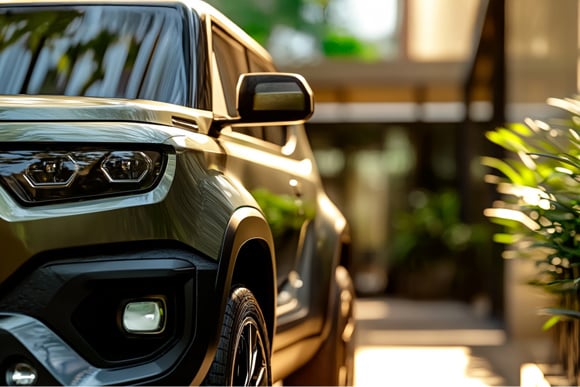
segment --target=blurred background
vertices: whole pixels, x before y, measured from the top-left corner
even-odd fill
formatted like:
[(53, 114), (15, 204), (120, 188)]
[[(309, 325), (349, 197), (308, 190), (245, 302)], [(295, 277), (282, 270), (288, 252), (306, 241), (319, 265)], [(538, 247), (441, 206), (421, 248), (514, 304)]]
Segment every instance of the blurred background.
[[(538, 316), (537, 309), (545, 304), (546, 294), (525, 284), (536, 272), (533, 260), (505, 259), (504, 246), (493, 243), (493, 235), (499, 231), (483, 214), (499, 197), (494, 185), (486, 183), (488, 171), (481, 163), (482, 155), (500, 159), (506, 152), (485, 138), (487, 131), (531, 117), (537, 120), (558, 118), (562, 113), (545, 103), (549, 97), (572, 97), (579, 91), (579, 34), (580, 6), (578, 0), (254, 0), (247, 1), (208, 0), (270, 50), (280, 70), (302, 73), (313, 87), (316, 101), (315, 115), (306, 125), (324, 183), (331, 198), (344, 210), (353, 228), (353, 259), (351, 269), (358, 294), (371, 311), (389, 311), (370, 321), (403, 338), (395, 328), (425, 324), (428, 329), (437, 325), (433, 316), (446, 315), (448, 327), (461, 327), (461, 316), (473, 316), (499, 322), (500, 329), (512, 340), (529, 340), (546, 334), (542, 327), (547, 317)], [(520, 367), (518, 350), (506, 348), (503, 338), (492, 358), (500, 368), (512, 362)], [(564, 342), (579, 342), (580, 327), (579, 321), (558, 331)], [(576, 381), (580, 349), (576, 345), (568, 351), (574, 364), (568, 382)], [(465, 331), (469, 340), (482, 335), (481, 331)], [(423, 304), (427, 300), (444, 300), (453, 304)], [(395, 300), (415, 300), (414, 309)], [(441, 334), (430, 331), (423, 344)], [(517, 380), (515, 376), (496, 383), (507, 384)], [(382, 344), (401, 343), (399, 338)]]
[(493, 230), (482, 212), (495, 198), (495, 188), (484, 182), (486, 171), (479, 161), (482, 155), (498, 156), (501, 151), (484, 138), (484, 133), (507, 122), (520, 122), (529, 115), (538, 119), (555, 113), (544, 103), (548, 97), (572, 97), (578, 89), (579, 28), (579, 5), (577, 0), (326, 0), (248, 0), (244, 1), (210, 0), (212, 4), (240, 25), (271, 52), (280, 70), (302, 73), (313, 87), (317, 104), (315, 114), (307, 128), (324, 183), (331, 197), (347, 214), (353, 229), (353, 256), (352, 269), (357, 289), (361, 295), (392, 294), (417, 298), (448, 298), (481, 303), (492, 315), (503, 316), (506, 309), (506, 268), (500, 249), (491, 242)]

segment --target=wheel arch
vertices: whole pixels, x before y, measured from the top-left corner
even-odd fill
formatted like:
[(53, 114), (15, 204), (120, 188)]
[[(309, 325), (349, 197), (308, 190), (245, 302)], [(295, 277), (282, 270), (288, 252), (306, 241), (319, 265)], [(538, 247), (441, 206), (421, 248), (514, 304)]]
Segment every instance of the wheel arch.
[(243, 207), (236, 210), (231, 217), (227, 227), (220, 257), (216, 286), (216, 291), (221, 293), (220, 311), (224, 311), (232, 287), (242, 285), (250, 289), (258, 301), (267, 325), (270, 348), (273, 339), (275, 327), (275, 310), (277, 290), (274, 244), (270, 228), (262, 213), (253, 207)]
[(237, 257), (235, 264), (231, 283), (231, 287), (242, 285), (250, 289), (258, 301), (268, 327), (268, 336), (271, 344), (274, 336), (276, 295), (277, 291), (275, 284), (275, 273), (271, 256), (267, 251), (267, 247), (264, 241), (259, 239), (254, 239), (245, 243), (242, 247)]

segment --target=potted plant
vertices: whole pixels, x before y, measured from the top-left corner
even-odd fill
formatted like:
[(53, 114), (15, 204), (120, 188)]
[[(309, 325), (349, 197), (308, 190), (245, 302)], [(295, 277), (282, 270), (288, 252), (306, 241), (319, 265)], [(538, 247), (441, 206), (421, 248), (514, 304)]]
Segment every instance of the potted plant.
[(483, 158), (483, 163), (499, 172), (500, 176), (488, 176), (487, 180), (495, 184), (502, 198), (484, 212), (492, 221), (503, 226), (505, 230), (494, 236), (494, 241), (508, 245), (504, 254), (507, 258), (530, 259), (536, 264), (537, 269), (530, 283), (553, 295), (554, 304), (542, 310), (548, 317), (544, 325), (544, 329), (555, 328), (556, 343), (569, 380), (573, 384), (579, 384), (578, 373), (580, 329), (580, 308), (578, 288), (580, 281), (580, 163), (580, 99), (550, 99), (548, 103), (567, 112), (567, 117), (553, 119), (548, 122), (529, 119), (523, 124), (517, 124), (487, 132), (487, 138), (507, 151), (504, 158)]

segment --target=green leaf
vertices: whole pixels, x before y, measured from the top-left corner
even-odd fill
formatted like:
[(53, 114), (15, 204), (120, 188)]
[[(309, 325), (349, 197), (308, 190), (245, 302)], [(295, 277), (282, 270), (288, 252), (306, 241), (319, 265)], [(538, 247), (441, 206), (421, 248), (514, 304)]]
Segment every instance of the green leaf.
[(518, 134), (524, 136), (528, 137), (532, 135), (533, 133), (529, 127), (524, 124), (520, 123), (514, 123), (509, 125), (509, 129)]
[(497, 170), (504, 174), (512, 183), (519, 185), (523, 185), (524, 181), (522, 178), (514, 168), (506, 162), (502, 160), (496, 158), (488, 157), (482, 157), (481, 162), (484, 166), (488, 166)]
[(554, 326), (559, 322), (560, 322), (560, 316), (556, 316), (558, 315), (550, 317), (543, 325), (542, 328), (545, 332)]
[(487, 136), (489, 140), (509, 150), (516, 152), (522, 151), (527, 152), (528, 148), (522, 138), (509, 129), (502, 128), (498, 128), (493, 132), (488, 132)]
[(512, 234), (504, 233), (496, 233), (498, 234), (494, 234), (493, 239), (494, 242), (502, 244), (512, 244), (518, 239), (516, 235)]

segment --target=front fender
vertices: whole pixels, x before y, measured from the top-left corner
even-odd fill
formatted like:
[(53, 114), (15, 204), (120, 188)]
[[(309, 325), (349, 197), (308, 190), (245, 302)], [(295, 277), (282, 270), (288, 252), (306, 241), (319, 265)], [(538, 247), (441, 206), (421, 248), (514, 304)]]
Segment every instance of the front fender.
[[(223, 291), (224, 296), (222, 300), (221, 310), (225, 310), (225, 306), (230, 289), (232, 285), (232, 280), (237, 261), (236, 260), (243, 248), (247, 243), (254, 242), (258, 243), (264, 247), (269, 257), (269, 262), (272, 272), (272, 277), (275, 278), (275, 258), (273, 237), (269, 226), (263, 214), (255, 208), (249, 207), (241, 207), (233, 213), (227, 226), (221, 250), (216, 283), (216, 289)], [(275, 295), (276, 293), (276, 284), (274, 280), (268, 288)]]
[[(268, 335), (271, 343), (273, 339), (275, 324), (276, 289), (274, 244), (272, 234), (268, 224), (261, 212), (255, 208), (247, 206), (238, 208), (232, 215), (226, 228), (219, 259), (215, 286), (216, 302), (214, 312), (217, 329), (212, 330), (213, 337), (209, 339), (208, 352), (203, 369), (209, 369), (219, 342), (226, 306), (234, 280), (246, 275), (247, 285), (257, 298), (268, 326)], [(257, 248), (261, 253), (256, 256), (244, 254), (251, 247), (252, 253)], [(255, 262), (248, 261), (250, 259)]]

